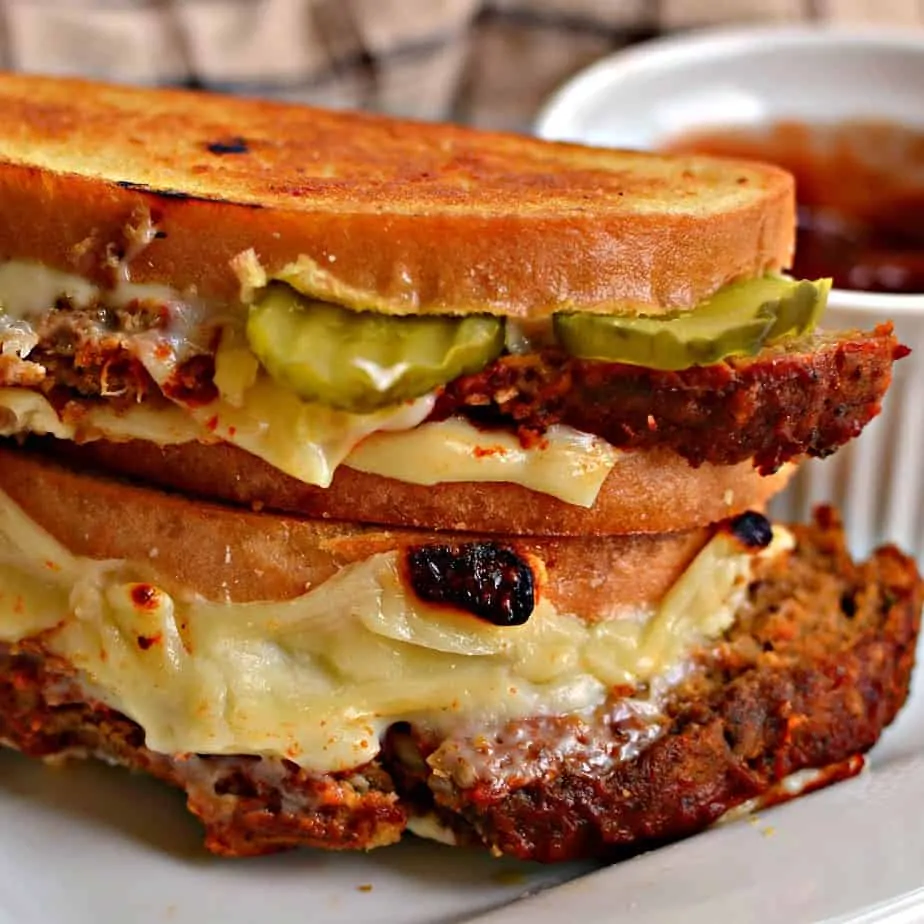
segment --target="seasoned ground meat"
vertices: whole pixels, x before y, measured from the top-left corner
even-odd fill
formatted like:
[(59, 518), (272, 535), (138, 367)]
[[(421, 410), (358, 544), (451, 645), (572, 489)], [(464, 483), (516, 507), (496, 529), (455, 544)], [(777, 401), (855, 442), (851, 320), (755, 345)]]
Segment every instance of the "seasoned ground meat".
[[(39, 389), (60, 407), (75, 399), (103, 399), (119, 407), (126, 407), (145, 401), (162, 400), (162, 392), (136, 356), (137, 335), (157, 335), (168, 323), (167, 309), (159, 301), (132, 301), (118, 310), (98, 306), (83, 308), (62, 307), (48, 311), (35, 325), (36, 344), (22, 360), (7, 355), (8, 366), (0, 365), (0, 385), (22, 385)], [(214, 375), (213, 335), (203, 333), (204, 343), (186, 346), (186, 353), (168, 390), (168, 396), (193, 403), (205, 403), (217, 397)]]
[(144, 733), (138, 725), (101, 704), (81, 702), (69, 669), (59, 659), (45, 657), (31, 645), (15, 654), (6, 646), (0, 646), (0, 741), (36, 757), (68, 756), (100, 758), (142, 771), (186, 790), (188, 810), (200, 818), (206, 830), (205, 846), (214, 853), (230, 856), (259, 855), (304, 845), (333, 849), (367, 849), (397, 842), (405, 829), (408, 813), (396, 794), (390, 775), (376, 764), (338, 775), (311, 774), (288, 760), (243, 756), (163, 755), (144, 748)]
[(158, 388), (128, 347), (132, 335), (158, 329), (166, 322), (163, 311), (134, 302), (117, 311), (100, 306), (77, 309), (64, 304), (42, 315), (35, 323), (36, 344), (27, 357), (28, 362), (45, 371), (41, 387), (44, 392), (65, 395), (71, 393), (87, 397), (99, 397), (127, 404), (135, 403), (159, 392)]
[(825, 510), (815, 528), (797, 528), (799, 552), (760, 565), (745, 608), (718, 650), (703, 658), (701, 666), (668, 700), (666, 732), (634, 759), (601, 771), (589, 764), (565, 765), (510, 790), (483, 778), (466, 787), (458, 785), (458, 746), (417, 739), (427, 763), (427, 781), (444, 815), (463, 817), (481, 841), (506, 854), (544, 861), (615, 854), (695, 833), (738, 804), (761, 795), (783, 777), (803, 769), (835, 764), (871, 747), (905, 701), (912, 669), (924, 589), (913, 563), (892, 547), (878, 551), (869, 563), (857, 566), (847, 556), (837, 521)]
[(38, 757), (62, 754), (103, 757), (153, 774), (186, 790), (190, 809), (203, 820), (209, 850), (239, 857), (301, 845), (339, 849), (373, 847), (397, 841), (411, 813), (432, 812), (463, 842), (480, 843), (499, 853), (549, 862), (579, 857), (615, 857), (699, 831), (737, 805), (773, 793), (780, 780), (798, 770), (839, 765), (843, 775), (860, 767), (856, 756), (871, 747), (907, 697), (924, 588), (913, 562), (891, 547), (880, 550), (866, 564), (853, 564), (845, 550), (840, 525), (830, 511), (822, 511), (816, 526), (797, 528), (797, 551), (759, 566), (737, 622), (718, 645), (700, 653), (691, 674), (663, 700), (646, 702), (638, 691), (619, 691), (592, 717), (536, 718), (482, 734), (438, 738), (408, 724), (391, 728), (378, 761), (344, 774), (317, 776), (282, 760), (252, 757), (166, 756), (145, 749), (141, 728), (98, 703), (79, 702), (69, 669), (33, 644), (4, 650), (0, 664), (0, 740)]
[[(600, 436), (623, 449), (666, 448), (677, 452), (695, 466), (702, 463), (733, 464), (751, 459), (764, 474), (774, 471), (789, 460), (806, 454), (823, 458), (857, 435), (878, 412), (890, 380), (893, 362), (909, 352), (898, 344), (888, 324), (873, 331), (814, 336), (795, 344), (767, 348), (756, 356), (671, 373), (626, 365), (576, 360), (554, 350), (501, 358), (477, 374), (460, 377), (443, 389), (431, 419), (460, 414), (483, 426), (516, 430), (526, 444), (539, 440), (549, 425), (560, 422)], [(60, 408), (71, 399), (103, 399), (125, 406), (163, 397), (135, 355), (131, 339), (139, 333), (157, 332), (164, 321), (154, 308), (140, 303), (118, 312), (101, 309), (54, 311), (37, 328), (38, 342), (24, 361), (0, 356), (0, 384), (40, 388)], [(199, 344), (185, 360), (166, 390), (170, 398), (198, 405), (218, 396), (213, 382), (215, 337), (203, 334), (208, 343)]]

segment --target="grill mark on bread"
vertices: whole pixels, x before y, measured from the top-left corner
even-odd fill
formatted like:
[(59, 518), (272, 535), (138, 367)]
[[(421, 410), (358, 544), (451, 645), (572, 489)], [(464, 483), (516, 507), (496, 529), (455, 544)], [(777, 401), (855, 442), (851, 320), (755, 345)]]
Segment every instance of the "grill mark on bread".
[(250, 150), (247, 140), (240, 136), (225, 137), (225, 139), (207, 143), (206, 148), (210, 153), (218, 155), (230, 155), (247, 154)]
[[(194, 194), (182, 190), (165, 187), (155, 187), (146, 183), (126, 180), (116, 180), (115, 185), (122, 189), (134, 192), (138, 192), (159, 199), (167, 199), (179, 202), (220, 203), (258, 210), (262, 209), (263, 205), (258, 202), (244, 202), (228, 199), (222, 199)], [(236, 153), (230, 151), (222, 153)]]

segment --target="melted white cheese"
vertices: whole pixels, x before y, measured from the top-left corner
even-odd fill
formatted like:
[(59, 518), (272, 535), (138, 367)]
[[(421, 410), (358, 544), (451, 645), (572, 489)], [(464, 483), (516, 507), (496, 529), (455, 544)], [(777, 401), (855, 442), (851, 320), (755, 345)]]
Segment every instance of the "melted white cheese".
[(603, 440), (564, 426), (551, 426), (540, 445), (526, 449), (514, 434), (502, 431), (492, 432), (480, 431), (463, 419), (449, 419), (444, 421), (424, 423), (412, 430), (400, 433), (375, 433), (359, 444), (346, 459), (346, 466), (365, 472), (423, 485), (456, 482), (507, 482), (553, 496), (575, 505), (591, 507), (619, 456), (619, 451)]
[(46, 267), (39, 263), (26, 261), (8, 261), (0, 264), (0, 310), (7, 317), (22, 320), (32, 320), (46, 313), (62, 298), (66, 298), (75, 308), (85, 308), (99, 301), (114, 308), (136, 300), (143, 301), (147, 300), (178, 304), (192, 301), (191, 296), (184, 297), (166, 285), (131, 283), (125, 263), (116, 266), (117, 281), (113, 288), (103, 292), (95, 285), (82, 277)]
[(427, 815), (413, 815), (408, 818), (407, 831), (420, 838), (430, 840), (450, 846), (455, 846), (457, 842), (456, 834), (449, 828), (440, 822), (436, 815), (432, 813)]
[[(461, 420), (451, 419), (396, 433), (379, 432), (358, 443), (343, 460), (345, 449), (363, 429), (338, 431), (332, 426), (326, 443), (292, 438), (300, 432), (318, 433), (318, 419), (286, 413), (285, 401), (280, 402), (273, 388), (258, 392), (269, 427), (263, 427), (250, 404), (245, 411), (223, 400), (194, 415), (176, 406), (156, 409), (142, 403), (117, 412), (102, 402), (63, 421), (44, 395), (22, 389), (0, 387), (0, 437), (26, 432), (85, 442), (103, 438), (111, 441), (144, 440), (163, 446), (194, 441), (215, 443), (232, 431), (238, 445), (274, 461), (277, 467), (295, 477), (316, 476), (322, 469), (331, 478), (338, 458), (349, 468), (425, 486), (450, 481), (515, 483), (574, 504), (591, 507), (618, 454), (604, 442), (564, 427), (552, 427), (543, 446), (525, 451), (511, 434), (487, 435)], [(412, 405), (405, 410), (411, 419), (422, 410)], [(402, 422), (400, 416), (384, 422), (390, 426)]]
[(144, 404), (133, 406), (123, 411), (116, 411), (104, 402), (93, 405), (63, 420), (43, 395), (23, 389), (0, 386), (0, 436), (11, 436), (24, 433), (55, 436), (60, 439), (88, 441), (105, 438), (115, 441), (125, 441), (135, 439), (151, 441), (159, 445), (167, 445), (195, 441), (217, 441), (217, 436), (211, 435), (179, 407), (153, 408)]
[[(726, 534), (716, 536), (656, 610), (590, 625), (541, 601), (525, 626), (499, 628), (461, 612), (427, 606), (406, 589), (400, 577), (396, 553), (383, 553), (347, 567), (319, 586), (292, 600), (244, 604), (209, 601), (150, 582), (151, 566), (76, 557), (35, 524), (10, 498), (0, 493), (0, 641), (15, 642), (44, 631), (44, 645), (71, 663), (94, 695), (142, 725), (150, 748), (167, 753), (282, 755), (306, 767), (324, 771), (351, 768), (376, 756), (381, 732), (395, 721), (410, 720), (445, 729), (473, 722), (483, 725), (518, 717), (577, 712), (601, 704), (612, 686), (671, 679), (683, 666), (689, 649), (727, 629), (744, 592), (754, 556)], [(760, 555), (773, 555), (792, 544), (791, 536), (778, 528), (772, 545)]]
[(30, 320), (48, 312), (61, 297), (69, 299), (74, 306), (80, 308), (89, 306), (98, 298), (99, 290), (95, 285), (80, 277), (46, 267), (39, 263), (20, 261), (0, 262), (0, 309), (7, 317), (23, 320)]

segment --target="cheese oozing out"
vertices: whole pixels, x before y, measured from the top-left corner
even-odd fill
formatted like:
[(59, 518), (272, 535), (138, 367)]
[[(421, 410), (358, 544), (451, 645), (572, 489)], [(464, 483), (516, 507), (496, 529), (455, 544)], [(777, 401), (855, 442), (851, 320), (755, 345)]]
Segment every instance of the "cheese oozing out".
[[(459, 419), (423, 424), (433, 409), (436, 396), (430, 395), (370, 414), (353, 414), (303, 400), (271, 379), (262, 369), (238, 330), (229, 325), (223, 332), (216, 356), (217, 399), (204, 405), (174, 402), (179, 414), (137, 406), (115, 413), (92, 407), (81, 421), (63, 421), (48, 402), (14, 400), (9, 389), (0, 389), (0, 407), (10, 412), (0, 431), (49, 433), (64, 439), (142, 439), (162, 445), (193, 441), (223, 441), (234, 444), (301, 482), (328, 488), (339, 465), (414, 484), (431, 485), (443, 482), (503, 482), (520, 485), (577, 506), (591, 507), (620, 454), (602, 439), (562, 426), (552, 427), (541, 444), (525, 450), (511, 433), (488, 434)], [(205, 310), (199, 302), (162, 286), (136, 285), (122, 277), (111, 290), (102, 291), (83, 278), (24, 261), (0, 263), (0, 350), (25, 358), (38, 341), (30, 324), (64, 296), (78, 309), (100, 302), (116, 308), (137, 300), (167, 305), (171, 322), (167, 329), (124, 335), (126, 348), (134, 352), (156, 383), (163, 387), (196, 347)]]
[(444, 731), (488, 728), (519, 717), (576, 713), (602, 705), (613, 687), (668, 685), (684, 674), (690, 651), (721, 634), (732, 622), (744, 596), (755, 557), (773, 556), (792, 546), (792, 535), (777, 527), (770, 547), (755, 553), (724, 532), (715, 535), (656, 608), (630, 611), (610, 620), (590, 624), (541, 600), (526, 625), (500, 628), (460, 611), (426, 605), (404, 585), (396, 552), (383, 552), (343, 568), (334, 576), (292, 600), (243, 603), (211, 601), (159, 578), (151, 564), (89, 559), (74, 555), (34, 522), (7, 496), (0, 492), (0, 641), (12, 644), (41, 633), (43, 647), (70, 662), (87, 694), (135, 720), (144, 730), (149, 748), (166, 753), (281, 755), (317, 772), (350, 769), (377, 756), (382, 733), (393, 723), (406, 720)]

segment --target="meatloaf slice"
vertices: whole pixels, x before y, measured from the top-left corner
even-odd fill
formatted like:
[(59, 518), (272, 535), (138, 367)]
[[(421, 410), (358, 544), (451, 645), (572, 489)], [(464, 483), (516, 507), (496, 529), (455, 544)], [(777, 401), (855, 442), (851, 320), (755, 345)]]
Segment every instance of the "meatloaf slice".
[[(893, 363), (910, 352), (898, 342), (890, 324), (868, 331), (823, 332), (769, 346), (755, 355), (673, 372), (622, 364), (574, 359), (553, 348), (522, 355), (504, 355), (478, 373), (457, 378), (440, 391), (432, 419), (460, 415), (482, 425), (516, 431), (526, 444), (539, 440), (550, 425), (561, 423), (599, 436), (621, 449), (668, 449), (692, 463), (735, 464), (750, 460), (764, 473), (771, 473), (788, 461), (804, 455), (825, 457), (858, 434), (878, 413), (891, 380)], [(119, 310), (55, 308), (42, 317), (18, 358), (9, 351), (0, 358), (0, 385), (33, 388), (45, 394), (62, 414), (78, 416), (88, 401), (105, 401), (109, 406), (123, 410), (143, 402), (164, 403), (165, 397), (191, 405), (207, 404), (219, 396), (214, 380), (218, 336), (213, 331), (199, 334), (161, 392), (139, 359), (139, 349), (167, 327), (167, 309), (152, 302), (134, 302)]]
[(733, 358), (711, 365), (671, 372), (624, 364), (578, 360), (550, 351), (520, 356), (504, 356), (479, 373), (459, 378), (448, 384), (438, 399), (433, 416), (440, 419), (458, 413), (484, 425), (517, 429), (523, 440), (536, 439), (552, 424), (562, 423), (599, 436), (620, 449), (668, 448), (696, 466), (706, 462), (725, 465), (750, 460), (764, 474), (775, 471), (784, 463), (803, 455), (826, 457), (858, 434), (878, 413), (891, 380), (893, 363), (910, 352), (896, 340), (891, 324), (884, 324), (871, 331), (823, 332), (769, 346), (755, 356)]
[(891, 546), (879, 550), (865, 563), (855, 565), (845, 550), (841, 526), (831, 510), (822, 510), (813, 526), (796, 527), (796, 551), (759, 565), (735, 625), (718, 644), (700, 652), (685, 678), (660, 696), (655, 690), (617, 691), (594, 716), (537, 718), (487, 732), (440, 738), (407, 724), (391, 728), (378, 761), (343, 774), (315, 775), (286, 761), (248, 756), (161, 755), (146, 749), (141, 728), (96, 702), (83, 702), (67, 665), (43, 654), (39, 643), (4, 649), (0, 663), (0, 739), (34, 756), (97, 756), (154, 774), (186, 790), (190, 809), (205, 822), (207, 848), (229, 856), (251, 855), (301, 845), (341, 849), (374, 847), (398, 840), (411, 815), (434, 814), (459, 842), (478, 842), (499, 853), (543, 861), (618, 856), (694, 833), (750, 799), (773, 798), (781, 780), (801, 770), (839, 765), (841, 776), (859, 770), (860, 758), (895, 716), (908, 694), (924, 588), (914, 563)]

